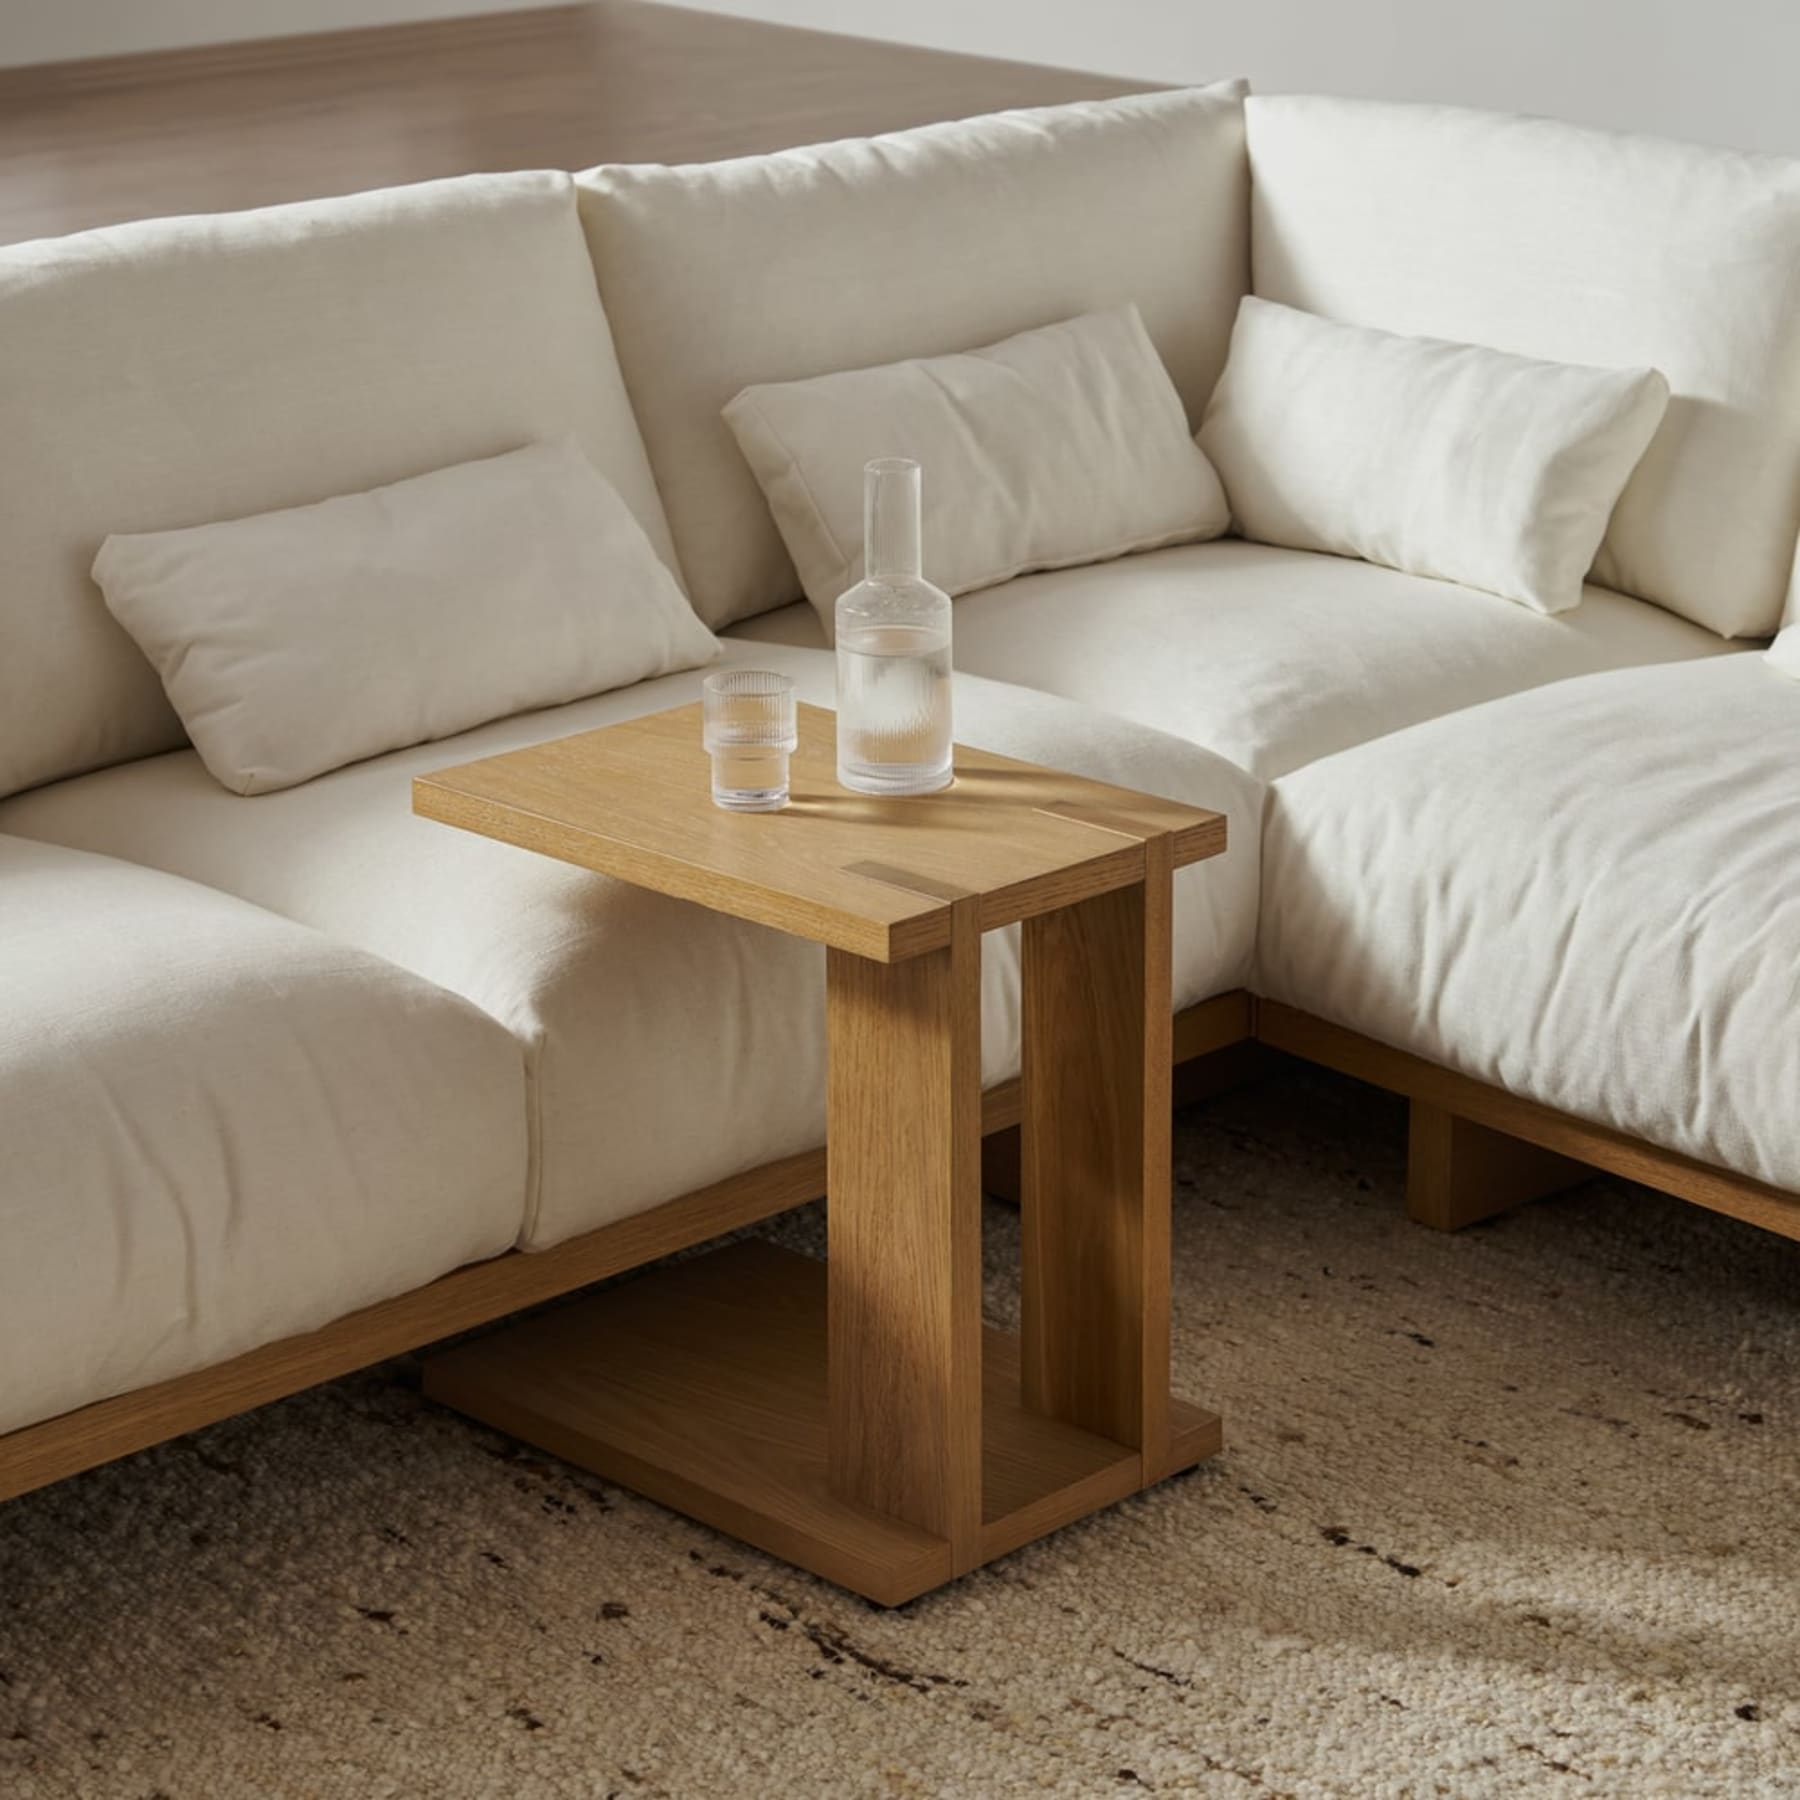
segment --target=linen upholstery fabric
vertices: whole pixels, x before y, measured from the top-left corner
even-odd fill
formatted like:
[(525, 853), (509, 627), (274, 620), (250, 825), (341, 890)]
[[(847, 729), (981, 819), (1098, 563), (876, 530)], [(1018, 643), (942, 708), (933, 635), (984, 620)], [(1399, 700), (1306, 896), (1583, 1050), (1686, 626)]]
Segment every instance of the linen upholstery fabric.
[(1259, 987), (1265, 994), (1563, 1111), (1793, 1191), (1800, 1183), (1800, 922), (1800, 788), (1792, 778), (1800, 692), (1760, 656), (1739, 654), (1700, 666), (1614, 672), (1507, 699), (1404, 732), (1301, 771), (1273, 788), (1266, 840)]
[(604, 166), (579, 175), (581, 217), (695, 607), (715, 627), (795, 599), (801, 587), (763, 500), (719, 413), (742, 388), (964, 350), (1085, 312), (1134, 301), (1194, 424), (1223, 362), (1234, 311), (1248, 284), (1248, 211), (1241, 82), (1009, 113), (740, 160), (686, 167)]
[(226, 1359), (423, 1284), (457, 1265), (505, 1250), (519, 1228), (525, 1167), (523, 1071), (517, 1044), (469, 1004), (368, 956), (221, 893), (145, 868), (18, 838), (0, 838), (0, 1417), (0, 1432)]
[(1668, 378), (1673, 396), (1657, 436), (1623, 493), (1592, 575), (1597, 583), (1661, 603), (1725, 635), (1768, 636), (1779, 620), (1800, 521), (1800, 163), (1459, 108), (1299, 97), (1250, 100), (1246, 117), (1253, 177), (1254, 293), (1349, 323), (1467, 342), (1560, 362), (1655, 366)]
[(616, 490), (596, 473), (571, 437), (293, 509), (175, 531), (108, 537), (93, 567), (108, 606), (153, 663), (203, 762), (221, 784), (242, 795), (275, 791), (368, 756), (709, 661), (717, 649)]
[(1775, 668), (1788, 675), (1800, 677), (1800, 624), (1794, 624), (1786, 627), (1775, 639), (1766, 654), (1767, 661)]
[[(957, 668), (1044, 689), (1209, 747), (1265, 780), (1392, 730), (1514, 691), (1610, 668), (1707, 656), (1733, 650), (1728, 641), (1644, 602), (1590, 587), (1581, 607), (1551, 619), (1488, 594), (1340, 558), (1224, 540), (1168, 549), (1107, 564), (1028, 576), (957, 601), (953, 647)], [(734, 626), (729, 637), (818, 644), (817, 616), (803, 604)]]
[(1209, 405), (1199, 440), (1227, 487), (1233, 522), (1244, 537), (1265, 543), (1340, 554), (1489, 591), (1550, 614), (1575, 607), (1620, 492), (1664, 414), (1669, 387), (1655, 370), (1612, 370), (1542, 362), (1482, 348), (1343, 325), (1248, 295), (1241, 305), (1227, 365)]
[(1224, 493), (1206, 456), (1192, 439), (1182, 405), (1133, 304), (1027, 331), (979, 350), (745, 389), (723, 413), (762, 489), (807, 593), (831, 635), (837, 597), (864, 574), (864, 465), (879, 456), (909, 457), (921, 464), (926, 574), (952, 596), (1001, 582), (1027, 570), (1074, 565), (1220, 534), (1229, 522)]
[(93, 558), (106, 534), (168, 529), (303, 504), (571, 432), (674, 567), (667, 529), (616, 365), (565, 174), (480, 176), (240, 214), (145, 222), (0, 249), (0, 522), (0, 793), (181, 744), (181, 728), (152, 671), (87, 580)]
[[(189, 752), (158, 758), (22, 796), (0, 810), (4, 829), (130, 855), (220, 886), (386, 958), (470, 999), (509, 1027), (526, 1048), (533, 1155), (524, 1244), (544, 1247), (824, 1139), (824, 954), (818, 947), (410, 815), (407, 795), (414, 774), (696, 699), (702, 676), (690, 672), (366, 762), (250, 803), (223, 792)], [(958, 677), (954, 696), (959, 740), (1224, 811), (1234, 849), (1177, 873), (1173, 1001), (1181, 1005), (1244, 983), (1254, 943), (1261, 786), (1226, 763), (1180, 742), (1024, 689)], [(984, 942), (983, 1073), (990, 1083), (1018, 1069), (1018, 933), (1002, 932)], [(738, 646), (739, 659), (793, 674), (800, 699), (829, 705), (835, 669), (829, 654)]]

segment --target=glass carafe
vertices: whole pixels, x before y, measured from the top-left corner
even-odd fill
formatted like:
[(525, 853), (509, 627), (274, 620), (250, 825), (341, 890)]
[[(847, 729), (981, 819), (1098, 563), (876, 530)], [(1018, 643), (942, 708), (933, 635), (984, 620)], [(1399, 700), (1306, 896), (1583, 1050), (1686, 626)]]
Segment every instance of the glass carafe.
[(837, 762), (839, 783), (856, 792), (892, 796), (930, 793), (948, 786), (952, 778), (951, 599), (921, 576), (920, 466), (909, 459), (879, 459), (865, 465), (865, 578), (837, 599), (835, 610), (837, 673)]

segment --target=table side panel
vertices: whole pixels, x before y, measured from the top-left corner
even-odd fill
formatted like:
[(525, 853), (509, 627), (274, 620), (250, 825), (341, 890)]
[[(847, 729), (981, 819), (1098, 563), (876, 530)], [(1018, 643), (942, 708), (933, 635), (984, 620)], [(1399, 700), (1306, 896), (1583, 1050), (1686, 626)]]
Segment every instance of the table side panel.
[(829, 1450), (831, 1485), (839, 1495), (948, 1539), (957, 1572), (975, 1564), (981, 1531), (980, 941), (974, 900), (955, 902), (951, 945), (895, 966), (881, 966), (842, 952), (828, 952)]
[(1173, 847), (1167, 835), (1145, 847), (1151, 870), (1144, 882), (1026, 922), (1023, 950), (1024, 1045), (1021, 1174), (1023, 1391), (1028, 1406), (1142, 1450), (1147, 1480), (1162, 1472), (1169, 1448), (1168, 1385), (1170, 1019), (1149, 997), (1168, 991)]

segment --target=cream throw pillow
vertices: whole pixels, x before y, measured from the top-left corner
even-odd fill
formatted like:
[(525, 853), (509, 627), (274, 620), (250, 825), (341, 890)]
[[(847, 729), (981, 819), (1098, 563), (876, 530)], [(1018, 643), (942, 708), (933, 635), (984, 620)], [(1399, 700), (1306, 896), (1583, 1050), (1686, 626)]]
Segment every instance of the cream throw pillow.
[(718, 642), (693, 613), (630, 510), (571, 438), (447, 468), (370, 491), (228, 522), (106, 539), (92, 567), (109, 609), (150, 659), (207, 768), (226, 787), (242, 795), (272, 792), (357, 760), (710, 661)]
[(863, 465), (877, 456), (912, 457), (922, 466), (924, 573), (952, 595), (996, 584), (1029, 570), (1069, 566), (1221, 534), (1229, 522), (1224, 494), (1208, 459), (1190, 438), (1184, 408), (1134, 306), (1123, 306), (1017, 334), (985, 349), (744, 389), (723, 413), (763, 491), (808, 596), (831, 634), (835, 599), (863, 576)]
[(1487, 349), (1342, 325), (1250, 296), (1242, 300), (1226, 368), (1209, 405), (1199, 438), (1224, 482), (1235, 524), (1245, 538), (1285, 547), (1334, 553), (1483, 589), (1551, 614), (1575, 607), (1619, 496), (1657, 428), (1668, 401), (1668, 383), (1653, 369), (1612, 370), (1537, 361)]

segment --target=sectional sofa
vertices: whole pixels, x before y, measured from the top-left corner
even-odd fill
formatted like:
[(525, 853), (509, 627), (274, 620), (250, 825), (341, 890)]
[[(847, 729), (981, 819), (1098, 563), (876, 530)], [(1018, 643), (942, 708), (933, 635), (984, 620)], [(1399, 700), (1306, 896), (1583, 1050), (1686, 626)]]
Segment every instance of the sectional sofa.
[[(1800, 523), (1800, 165), (1447, 109), (1246, 95), (1233, 85), (1019, 113), (714, 166), (483, 176), (235, 216), (149, 222), (0, 251), (0, 1243), (0, 1497), (815, 1198), (823, 1189), (823, 961), (816, 949), (412, 817), (414, 774), (694, 698), (699, 671), (660, 678), (364, 761), (274, 794), (230, 794), (201, 766), (149, 664), (104, 608), (87, 573), (101, 540), (290, 507), (567, 435), (618, 491), (730, 658), (790, 672), (802, 698), (830, 704), (834, 666), (768, 509), (719, 413), (745, 386), (960, 350), (1081, 313), (1132, 302), (1198, 426), (1246, 293), (1333, 318), (1567, 361), (1660, 368), (1674, 399), (1616, 511), (1581, 605), (1559, 615), (1370, 563), (1225, 538), (1019, 577), (956, 602), (958, 737), (1225, 812), (1233, 848), (1177, 882), (1177, 1058), (1262, 1039), (1412, 1096), (1414, 1212), (1450, 1225), (1604, 1166), (1800, 1236), (1800, 783), (1800, 685), (1753, 653), (1784, 620)], [(985, 1126), (998, 1136), (1017, 1118), (1018, 947), (1002, 933), (984, 955)]]

